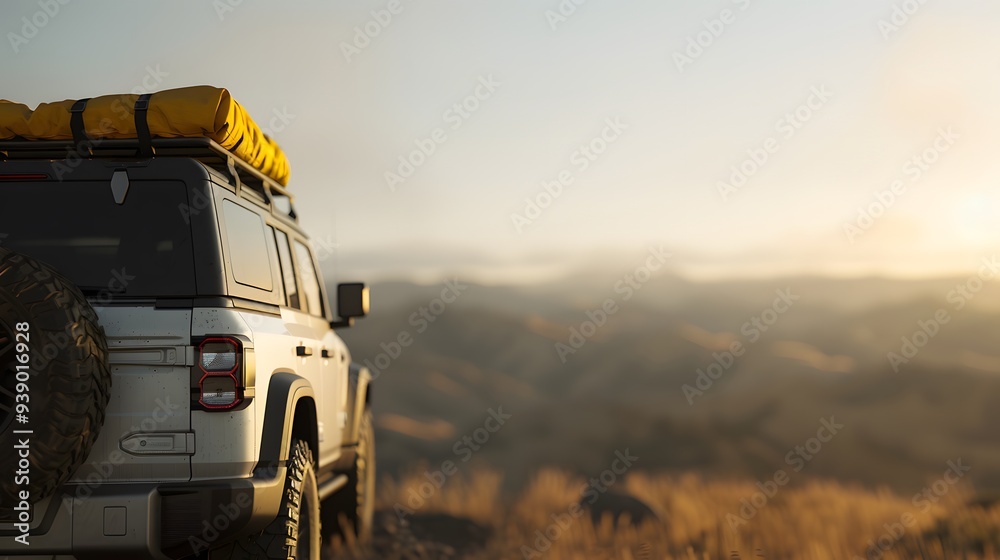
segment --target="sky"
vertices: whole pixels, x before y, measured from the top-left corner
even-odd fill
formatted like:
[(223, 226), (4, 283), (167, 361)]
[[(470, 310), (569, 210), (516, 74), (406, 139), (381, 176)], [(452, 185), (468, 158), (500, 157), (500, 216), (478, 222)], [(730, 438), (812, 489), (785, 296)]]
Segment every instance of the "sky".
[(324, 267), (342, 278), (426, 278), (455, 271), (487, 281), (531, 281), (584, 267), (636, 261), (652, 247), (669, 247), (676, 272), (704, 278), (789, 274), (928, 276), (971, 270), (998, 247), (1000, 150), (1000, 4), (969, 0), (810, 0), (411, 0), (341, 1), (189, 0), (157, 2), (38, 0), (0, 3), (2, 98), (29, 104), (138, 90), (149, 91), (204, 84), (226, 87), (281, 144), (292, 162), (292, 183), (303, 224), (317, 242)]

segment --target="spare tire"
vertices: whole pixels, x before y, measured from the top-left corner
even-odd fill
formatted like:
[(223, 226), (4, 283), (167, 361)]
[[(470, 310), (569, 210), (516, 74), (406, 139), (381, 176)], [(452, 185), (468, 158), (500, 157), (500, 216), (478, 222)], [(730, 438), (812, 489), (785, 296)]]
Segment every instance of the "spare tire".
[[(28, 256), (0, 248), (0, 504), (17, 504), (21, 490), (30, 492), (29, 502), (34, 503), (52, 494), (84, 462), (93, 446), (103, 423), (111, 389), (107, 341), (95, 311), (78, 288), (50, 267)], [(29, 439), (27, 455), (30, 473), (27, 482), (14, 476), (21, 459), (14, 446), (25, 438)], [(30, 435), (16, 432), (30, 429)]]

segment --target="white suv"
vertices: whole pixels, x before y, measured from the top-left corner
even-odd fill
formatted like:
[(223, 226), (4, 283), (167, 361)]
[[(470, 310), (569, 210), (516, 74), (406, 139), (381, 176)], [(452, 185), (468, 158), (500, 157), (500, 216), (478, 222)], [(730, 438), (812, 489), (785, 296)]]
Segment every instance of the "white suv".
[(371, 531), (374, 488), (374, 448), (368, 371), (352, 363), (348, 349), (335, 332), (368, 312), (368, 292), (363, 284), (339, 284), (336, 310), (329, 307), (318, 265), (286, 190), (208, 139), (156, 139), (154, 157), (141, 157), (135, 140), (107, 140), (84, 148), (67, 141), (0, 141), (0, 554), (15, 558), (320, 558), (322, 517), (328, 528), (353, 531), (362, 541)]

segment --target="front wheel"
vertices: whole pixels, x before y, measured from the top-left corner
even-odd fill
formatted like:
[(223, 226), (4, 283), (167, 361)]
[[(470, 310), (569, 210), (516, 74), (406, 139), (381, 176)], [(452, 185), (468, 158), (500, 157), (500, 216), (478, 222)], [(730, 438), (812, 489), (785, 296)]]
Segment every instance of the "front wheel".
[(334, 533), (344, 538), (349, 531), (352, 539), (343, 539), (348, 542), (353, 541), (360, 544), (366, 543), (371, 539), (375, 504), (375, 445), (372, 415), (370, 410), (365, 410), (359, 428), (359, 439), (353, 464), (347, 473), (348, 482), (323, 504), (324, 515), (328, 517), (327, 525), (334, 528)]
[(261, 532), (215, 550), (210, 555), (211, 560), (223, 559), (238, 560), (262, 559), (271, 560), (320, 560), (321, 544), (321, 526), (318, 490), (312, 451), (306, 441), (295, 439), (292, 444), (281, 506), (277, 518)]

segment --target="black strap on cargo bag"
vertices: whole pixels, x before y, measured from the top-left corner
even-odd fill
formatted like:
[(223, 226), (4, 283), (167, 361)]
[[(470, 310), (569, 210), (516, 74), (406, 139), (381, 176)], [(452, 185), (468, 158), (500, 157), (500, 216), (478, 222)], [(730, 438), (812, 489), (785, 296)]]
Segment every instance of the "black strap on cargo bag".
[(134, 109), (135, 126), (137, 133), (140, 157), (153, 157), (155, 152), (152, 146), (152, 138), (148, 124), (147, 115), (150, 99), (153, 94), (144, 94), (139, 96), (135, 104)]
[(71, 120), (70, 122), (74, 145), (76, 152), (82, 157), (87, 157), (92, 155), (91, 142), (86, 132), (84, 121), (84, 112), (88, 103), (91, 98), (84, 98), (75, 102), (71, 109)]

